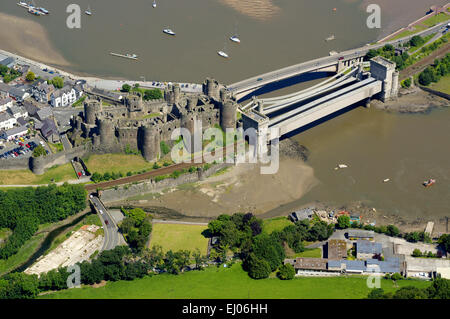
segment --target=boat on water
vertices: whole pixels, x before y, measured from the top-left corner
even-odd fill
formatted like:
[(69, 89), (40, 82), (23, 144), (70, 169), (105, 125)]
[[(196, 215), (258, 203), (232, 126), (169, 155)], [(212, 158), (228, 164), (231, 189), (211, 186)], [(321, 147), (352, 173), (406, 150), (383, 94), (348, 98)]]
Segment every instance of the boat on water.
[(428, 187), (433, 185), (434, 183), (435, 185), (436, 180), (434, 179), (430, 179), (425, 181), (421, 184), (425, 187)]
[(157, 4), (156, 5), (156, 0), (154, 0), (152, 6), (154, 8), (156, 8)]
[(241, 42), (237, 35), (234, 35), (230, 37), (230, 40), (236, 43), (240, 43)]
[(110, 54), (114, 56), (119, 57), (130, 59), (137, 60), (138, 58), (139, 57), (135, 54), (131, 54), (127, 53), (128, 54), (123, 54), (115, 53), (111, 52)]
[(85, 12), (86, 15), (91, 16), (92, 14), (92, 12), (89, 5), (88, 8)]
[(335, 35), (333, 35), (335, 34), (331, 35), (324, 40), (328, 41), (331, 41), (335, 39)]
[(335, 170), (347, 168), (348, 166), (344, 164), (338, 164), (337, 168), (336, 166), (335, 169)]
[(28, 12), (31, 14), (38, 16), (44, 15), (44, 13), (35, 8), (30, 6), (28, 9)]
[(45, 15), (49, 14), (49, 11), (42, 7), (40, 7), (36, 9), (38, 10), (44, 14), (47, 14)]
[(163, 33), (174, 36), (175, 34), (176, 33), (169, 28), (165, 28), (163, 31)]
[(390, 181), (390, 178), (387, 178), (382, 181), (385, 183)]
[(228, 58), (229, 58), (229, 55), (225, 52), (221, 50), (221, 51), (216, 52), (219, 54), (217, 55), (220, 55), (221, 57)]
[(29, 8), (29, 5), (25, 2), (21, 1), (17, 3), (17, 5), (25, 8)]

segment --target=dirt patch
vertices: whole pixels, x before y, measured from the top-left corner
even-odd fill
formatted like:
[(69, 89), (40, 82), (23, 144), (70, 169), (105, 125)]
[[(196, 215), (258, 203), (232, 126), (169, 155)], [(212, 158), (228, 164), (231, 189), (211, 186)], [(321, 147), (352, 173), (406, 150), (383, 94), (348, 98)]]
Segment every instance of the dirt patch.
[(46, 30), (39, 24), (33, 21), (26, 19), (8, 15), (0, 12), (0, 41), (2, 49), (36, 60), (58, 66), (69, 66), (69, 62), (65, 60), (63, 56), (54, 49), (50, 41)]
[(92, 285), (91, 286), (91, 287), (96, 288), (98, 288), (106, 286), (107, 282), (108, 281), (103, 280), (99, 283), (96, 283)]

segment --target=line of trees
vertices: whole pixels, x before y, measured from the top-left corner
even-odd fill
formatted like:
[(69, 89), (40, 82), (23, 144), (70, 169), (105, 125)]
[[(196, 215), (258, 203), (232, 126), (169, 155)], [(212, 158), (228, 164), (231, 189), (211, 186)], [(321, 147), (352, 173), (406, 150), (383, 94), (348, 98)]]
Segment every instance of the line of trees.
[[(138, 253), (126, 246), (118, 246), (113, 249), (101, 252), (92, 262), (88, 261), (84, 261), (78, 264), (80, 268), (80, 283), (84, 285), (90, 285), (104, 281), (132, 280), (156, 273), (167, 273), (176, 275), (188, 268), (194, 262), (193, 270), (203, 270), (203, 265), (207, 259), (198, 250), (193, 253), (189, 251), (180, 251), (174, 252), (170, 250), (164, 253), (161, 246), (155, 246), (150, 249), (146, 248)], [(67, 280), (70, 274), (66, 266), (43, 273), (39, 276), (22, 273), (11, 273), (0, 278), (0, 299), (29, 299), (34, 298), (40, 293), (46, 291), (68, 289)]]
[(8, 67), (4, 65), (0, 65), (0, 76), (4, 77), (3, 78), (3, 82), (6, 83), (8, 83), (20, 76), (23, 74), (19, 71), (12, 68), (8, 68)]
[(145, 248), (150, 236), (152, 229), (152, 223), (151, 225), (152, 216), (140, 208), (135, 208), (130, 210), (126, 210), (122, 206), (121, 211), (125, 214), (126, 218), (120, 224), (119, 228), (128, 244), (134, 250), (132, 251), (141, 252)]
[(50, 223), (62, 220), (81, 211), (86, 208), (86, 191), (82, 185), (70, 185), (66, 183), (59, 187), (53, 184), (45, 187), (31, 188), (13, 189), (5, 191), (0, 191), (0, 205), (1, 209), (0, 220), (0, 228), (8, 228), (13, 231), (12, 235), (8, 237), (7, 241), (0, 247), (0, 259), (6, 259), (15, 254), (24, 243), (33, 236), (37, 230), (39, 225), (45, 223)]
[(412, 286), (406, 286), (399, 289), (394, 292), (395, 293), (389, 292), (385, 293), (382, 288), (376, 288), (371, 291), (368, 295), (368, 299), (450, 299), (450, 280), (438, 278), (432, 281), (431, 287), (423, 288), (419, 288)]

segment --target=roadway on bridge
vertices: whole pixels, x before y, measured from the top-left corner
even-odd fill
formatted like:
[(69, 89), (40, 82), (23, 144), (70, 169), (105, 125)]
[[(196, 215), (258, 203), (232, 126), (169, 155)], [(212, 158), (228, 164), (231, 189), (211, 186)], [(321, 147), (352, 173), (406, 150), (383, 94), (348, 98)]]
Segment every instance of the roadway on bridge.
[(344, 51), (336, 55), (324, 57), (304, 62), (267, 73), (252, 77), (248, 79), (231, 84), (227, 86), (228, 91), (237, 94), (255, 89), (271, 83), (290, 78), (308, 72), (325, 68), (334, 65), (340, 61), (346, 61), (364, 57), (370, 49), (377, 49), (389, 44), (396, 45), (407, 42), (415, 35), (426, 36), (442, 30), (450, 20), (423, 31), (397, 40), (372, 45), (368, 45), (355, 49)]

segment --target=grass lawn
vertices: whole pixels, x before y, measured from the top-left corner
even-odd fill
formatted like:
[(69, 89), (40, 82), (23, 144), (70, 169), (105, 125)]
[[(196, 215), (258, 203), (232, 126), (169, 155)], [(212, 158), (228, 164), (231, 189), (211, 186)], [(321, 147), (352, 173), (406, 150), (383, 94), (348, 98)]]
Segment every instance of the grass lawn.
[(450, 75), (448, 75), (443, 77), (436, 83), (432, 83), (430, 86), (430, 88), (448, 94), (450, 94)]
[(269, 234), (276, 230), (281, 230), (287, 226), (292, 225), (294, 224), (286, 218), (288, 217), (276, 217), (278, 218), (267, 219), (263, 221), (263, 232)]
[(134, 172), (139, 171), (145, 169), (152, 169), (153, 163), (147, 162), (142, 156), (138, 155), (116, 154), (105, 154), (101, 155), (91, 155), (85, 162), (86, 165), (91, 173), (97, 172), (103, 174), (107, 172), (115, 172), (117, 173), (122, 172), (125, 176), (127, 172)]
[(304, 257), (307, 258), (322, 258), (322, 250), (319, 248), (310, 249), (306, 248), (304, 252), (298, 253), (291, 257), (290, 258)]
[[(367, 286), (366, 277), (325, 277), (321, 278), (305, 277), (284, 281), (274, 278), (258, 280), (253, 280), (242, 269), (241, 264), (236, 264), (229, 268), (222, 268), (210, 267), (202, 271), (193, 271), (178, 275), (171, 275), (165, 274), (129, 281), (109, 282), (106, 286), (98, 288), (86, 287), (58, 292), (45, 295), (39, 298), (55, 298), (68, 299), (72, 298), (87, 299), (100, 298), (115, 299), (131, 298), (194, 299), (203, 298), (207, 299), (234, 298), (242, 299), (263, 298), (279, 299), (324, 298), (330, 299), (334, 298), (355, 299), (366, 298), (370, 290)], [(430, 282), (414, 280), (402, 280), (397, 282), (399, 287), (411, 285), (421, 288), (429, 286)], [(395, 290), (392, 280), (381, 279), (381, 286), (386, 292)]]
[(208, 227), (200, 225), (168, 224), (160, 224), (154, 223), (151, 237), (150, 246), (160, 245), (164, 251), (173, 250), (171, 251), (186, 250), (193, 252), (198, 248), (202, 254), (206, 254), (207, 252), (208, 239), (200, 233)]
[(415, 34), (428, 28), (426, 27), (421, 25), (417, 25), (415, 26), (414, 26), (412, 31), (408, 30), (406, 30), (400, 33), (393, 38), (391, 39), (388, 40), (391, 41), (398, 39)]
[(435, 25), (448, 20), (449, 18), (450, 20), (450, 16), (442, 12), (427, 19), (423, 22), (422, 23), (430, 27), (434, 26)]
[(0, 170), (0, 184), (7, 185), (24, 185), (43, 184), (47, 184), (54, 180), (54, 182), (59, 182), (66, 181), (72, 179), (76, 179), (75, 173), (70, 163), (50, 168), (42, 175), (36, 175), (29, 170)]
[(49, 142), (47, 143), (50, 148), (51, 149), (53, 153), (57, 153), (63, 151), (64, 149), (63, 144), (61, 143), (56, 143), (54, 144)]
[(46, 235), (47, 234), (40, 234), (34, 236), (23, 245), (15, 255), (11, 256), (7, 259), (0, 259), (0, 276), (16, 268), (28, 260), (29, 257), (37, 250), (39, 246), (43, 241)]

